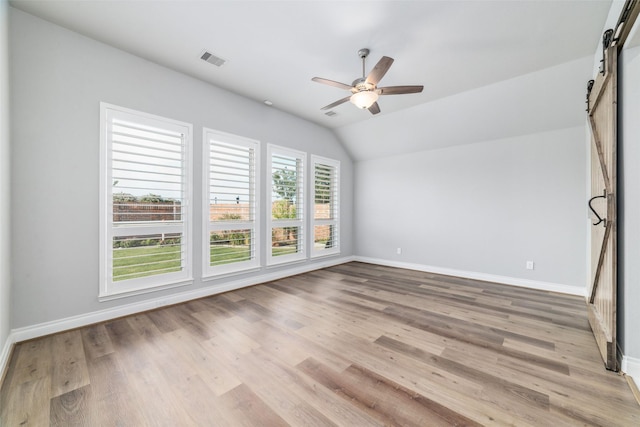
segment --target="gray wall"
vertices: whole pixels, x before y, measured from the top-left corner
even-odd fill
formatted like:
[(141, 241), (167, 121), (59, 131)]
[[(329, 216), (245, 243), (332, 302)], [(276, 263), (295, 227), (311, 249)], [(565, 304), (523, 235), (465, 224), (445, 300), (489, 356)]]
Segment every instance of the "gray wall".
[[(640, 323), (640, 153), (640, 121), (640, 78), (640, 46), (628, 49), (624, 49), (620, 58), (620, 77), (618, 83), (619, 93), (619, 169), (618, 173), (619, 185), (619, 211), (618, 238), (619, 245), (618, 324), (618, 336), (619, 344), (625, 356), (635, 359), (634, 369), (640, 369), (640, 335), (637, 330)], [(632, 373), (636, 376), (640, 375), (639, 371)], [(636, 378), (637, 383), (640, 378)]]
[[(326, 129), (97, 42), (12, 8), (10, 22), (12, 48), (11, 67), (12, 148), (13, 228), (13, 329), (33, 325), (183, 291), (184, 288), (101, 303), (97, 302), (98, 278), (99, 105), (102, 101), (194, 124), (194, 177), (200, 176), (201, 164), (198, 154), (202, 152), (202, 126), (257, 139), (262, 142), (262, 171), (266, 170), (266, 143), (273, 143), (340, 160), (342, 165), (342, 255), (352, 255), (352, 167), (350, 158), (331, 132)], [(203, 204), (196, 197), (194, 211), (194, 272), (197, 281), (189, 289), (215, 285), (224, 281), (202, 283), (197, 277), (202, 272), (200, 243), (201, 219), (198, 213)], [(201, 183), (196, 179), (193, 195), (201, 195)], [(268, 194), (263, 185), (261, 206), (265, 207)]]
[[(356, 253), (361, 256), (393, 261), (558, 284), (585, 289), (586, 212), (584, 127), (566, 129), (443, 149), (357, 162), (355, 166), (355, 223)], [(528, 260), (535, 261), (535, 270), (524, 269)], [(402, 255), (396, 253), (397, 248), (402, 248)]]
[(0, 0), (0, 370), (2, 369), (2, 354), (10, 332), (10, 326), (11, 306), (10, 302), (11, 288), (10, 261), (11, 257), (10, 246), (10, 187), (9, 183), (10, 175), (9, 168), (10, 164), (9, 159), (10, 155), (9, 136), (9, 69), (8, 20), (9, 8), (7, 0)]

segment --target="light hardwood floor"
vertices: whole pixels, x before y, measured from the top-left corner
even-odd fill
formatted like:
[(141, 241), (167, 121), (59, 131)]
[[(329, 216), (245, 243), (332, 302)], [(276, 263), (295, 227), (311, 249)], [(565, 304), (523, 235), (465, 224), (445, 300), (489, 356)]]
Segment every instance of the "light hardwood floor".
[(640, 426), (640, 409), (623, 376), (605, 370), (589, 327), (583, 298), (438, 275), (358, 263), (351, 263), (17, 344), (0, 395), (0, 426), (333, 426), (371, 426), (394, 425), (421, 426), (468, 425), (562, 426), (567, 425)]

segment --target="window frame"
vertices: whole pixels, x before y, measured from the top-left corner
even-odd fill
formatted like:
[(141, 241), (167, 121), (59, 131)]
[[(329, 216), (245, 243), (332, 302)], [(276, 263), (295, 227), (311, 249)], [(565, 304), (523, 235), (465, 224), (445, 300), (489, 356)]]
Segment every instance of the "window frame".
[[(310, 174), (314, 179), (310, 179), (311, 195), (309, 204), (312, 205), (310, 219), (311, 224), (310, 228), (311, 232), (310, 246), (311, 258), (327, 256), (338, 254), (341, 252), (340, 246), (340, 161), (316, 155), (311, 155), (310, 170)], [(332, 215), (331, 219), (315, 219), (316, 208), (315, 204), (316, 194), (316, 165), (321, 165), (333, 168), (334, 173), (331, 180), (334, 187), (331, 192), (332, 201), (331, 205)], [(316, 234), (316, 226), (322, 226), (325, 225), (334, 226), (334, 247), (319, 249), (315, 248)]]
[[(203, 241), (202, 249), (203, 275), (203, 280), (222, 276), (243, 273), (260, 269), (261, 250), (260, 207), (260, 187), (261, 183), (260, 162), (260, 141), (208, 128), (203, 128), (203, 132), (202, 201), (203, 231), (202, 235)], [(225, 221), (215, 222), (210, 220), (210, 158), (211, 137), (218, 139), (223, 144), (253, 149), (253, 182), (250, 190), (253, 194), (253, 205), (249, 215), (254, 218), (246, 221)], [(231, 227), (249, 228), (252, 230), (253, 256), (250, 260), (231, 263), (215, 266), (210, 266), (210, 232), (218, 230), (228, 230)]]
[[(307, 153), (302, 151), (292, 149), (272, 144), (267, 144), (267, 184), (268, 188), (267, 197), (268, 201), (264, 210), (266, 219), (265, 254), (266, 254), (267, 266), (272, 266), (295, 262), (302, 261), (307, 259), (306, 204), (305, 188), (307, 163)], [(278, 155), (297, 158), (298, 164), (302, 171), (296, 170), (296, 184), (297, 188), (296, 209), (297, 218), (293, 219), (272, 219), (273, 195), (273, 161), (274, 155)], [(274, 228), (285, 228), (287, 227), (298, 227), (298, 238), (297, 242), (299, 246), (297, 253), (273, 256), (273, 242), (272, 237)]]
[[(100, 108), (100, 236), (100, 257), (99, 302), (180, 286), (193, 284), (192, 265), (192, 223), (193, 219), (192, 202), (192, 181), (193, 171), (192, 164), (193, 130), (192, 124), (110, 104), (101, 101)], [(115, 118), (146, 126), (182, 133), (182, 163), (181, 174), (182, 196), (181, 207), (187, 212), (181, 211), (181, 222), (148, 222), (117, 224), (113, 221), (113, 178), (112, 164), (113, 160), (112, 149), (112, 123)], [(181, 232), (181, 270), (177, 272), (162, 273), (154, 275), (117, 281), (113, 281), (113, 237), (157, 234)]]

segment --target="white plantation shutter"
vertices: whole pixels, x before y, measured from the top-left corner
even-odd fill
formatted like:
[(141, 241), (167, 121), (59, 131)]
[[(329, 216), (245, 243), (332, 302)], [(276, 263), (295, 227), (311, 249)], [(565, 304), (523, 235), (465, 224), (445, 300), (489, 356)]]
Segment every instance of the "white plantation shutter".
[(190, 175), (191, 125), (106, 104), (101, 104), (101, 142), (102, 146), (101, 177), (101, 229), (101, 297), (134, 293), (144, 290), (171, 285), (191, 280), (190, 237), (191, 224), (190, 199)]
[(271, 202), (267, 208), (267, 222), (271, 237), (267, 255), (267, 264), (275, 264), (294, 261), (306, 258), (305, 251), (305, 213), (304, 176), (306, 165), (306, 153), (271, 145), (267, 148), (271, 181)]
[(259, 234), (256, 216), (258, 200), (259, 176), (258, 170), (259, 142), (245, 138), (212, 130), (204, 129), (204, 212), (204, 229), (207, 233), (204, 237), (203, 262), (205, 276), (224, 274), (243, 271), (259, 266)]
[(319, 256), (339, 253), (340, 249), (339, 218), (340, 209), (339, 208), (339, 178), (340, 162), (335, 160), (328, 159), (312, 155), (311, 159), (314, 180), (312, 188), (313, 192), (313, 209), (312, 226), (313, 244), (311, 252), (311, 256)]

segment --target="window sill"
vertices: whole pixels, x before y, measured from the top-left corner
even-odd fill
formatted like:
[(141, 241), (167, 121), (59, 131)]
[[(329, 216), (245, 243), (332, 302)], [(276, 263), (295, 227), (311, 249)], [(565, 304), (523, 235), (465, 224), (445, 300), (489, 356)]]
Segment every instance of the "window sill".
[(311, 254), (310, 258), (313, 259), (323, 258), (335, 256), (339, 256), (341, 253), (338, 249), (337, 251), (333, 251), (324, 253), (319, 253)]
[(280, 267), (283, 266), (295, 264), (300, 264), (305, 262), (309, 260), (309, 258), (305, 257), (303, 258), (298, 258), (287, 260), (280, 260), (277, 262), (270, 262), (266, 267), (267, 269)]
[(215, 274), (209, 274), (203, 275), (202, 280), (204, 282), (209, 282), (217, 279), (221, 279), (240, 275), (250, 273), (256, 272), (261, 270), (261, 267), (251, 267), (246, 269)]
[(100, 293), (98, 297), (98, 302), (104, 302), (139, 295), (160, 291), (162, 290), (180, 287), (192, 285), (194, 282), (193, 278), (190, 278), (177, 282), (154, 286), (151, 286), (143, 288), (113, 292), (109, 293)]

